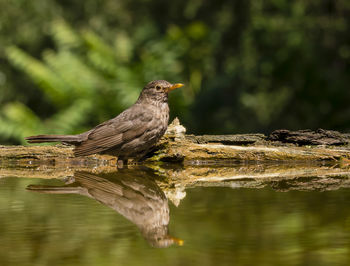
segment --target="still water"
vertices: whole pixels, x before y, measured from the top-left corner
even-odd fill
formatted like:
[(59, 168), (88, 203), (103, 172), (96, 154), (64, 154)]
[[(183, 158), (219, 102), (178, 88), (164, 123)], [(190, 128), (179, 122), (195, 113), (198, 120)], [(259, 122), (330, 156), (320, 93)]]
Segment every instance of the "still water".
[(217, 187), (188, 187), (176, 206), (172, 203), (160, 187), (160, 182), (152, 176), (131, 174), (127, 172), (108, 174), (92, 174), (77, 171), (73, 177), (64, 180), (9, 177), (0, 179), (0, 265), (202, 265), (350, 265), (350, 189), (342, 188), (331, 191), (279, 191), (268, 186), (261, 188)]

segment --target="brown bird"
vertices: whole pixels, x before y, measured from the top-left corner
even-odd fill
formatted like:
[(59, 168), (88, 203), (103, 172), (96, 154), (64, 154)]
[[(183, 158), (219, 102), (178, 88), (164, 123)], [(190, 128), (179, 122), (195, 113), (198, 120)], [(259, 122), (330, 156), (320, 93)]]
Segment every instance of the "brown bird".
[(136, 103), (121, 113), (116, 117), (100, 124), (94, 128), (86, 132), (76, 135), (40, 135), (27, 137), (25, 138), (29, 143), (58, 142), (75, 145), (74, 152), (75, 156), (84, 156), (97, 153), (104, 153), (118, 156), (119, 161), (127, 162), (127, 158), (135, 158), (139, 159), (143, 157), (163, 135), (167, 129), (169, 117), (168, 94), (171, 91), (184, 85), (180, 83), (172, 84), (164, 80), (158, 80), (148, 83), (142, 90)]

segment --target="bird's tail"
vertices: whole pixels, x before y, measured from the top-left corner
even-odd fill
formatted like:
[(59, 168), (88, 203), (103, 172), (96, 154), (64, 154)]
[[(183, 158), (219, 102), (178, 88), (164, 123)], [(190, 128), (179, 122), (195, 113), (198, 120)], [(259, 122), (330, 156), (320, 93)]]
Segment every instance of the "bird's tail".
[(58, 186), (51, 186), (33, 185), (28, 185), (26, 189), (30, 191), (33, 191), (46, 194), (78, 194), (84, 190), (80, 187), (76, 187)]
[(38, 135), (36, 136), (30, 136), (25, 138), (28, 142), (29, 143), (34, 143), (53, 142), (60, 142), (73, 143), (81, 141), (78, 135)]

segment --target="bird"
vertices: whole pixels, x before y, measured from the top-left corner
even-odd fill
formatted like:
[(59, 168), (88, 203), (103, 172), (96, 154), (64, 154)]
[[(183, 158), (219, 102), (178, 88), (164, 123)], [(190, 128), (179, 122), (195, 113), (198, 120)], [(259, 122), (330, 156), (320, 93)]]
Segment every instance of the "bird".
[(76, 157), (85, 156), (99, 153), (113, 155), (118, 157), (118, 163), (127, 164), (128, 159), (133, 158), (139, 160), (144, 157), (164, 134), (168, 126), (169, 116), (168, 93), (185, 85), (181, 83), (173, 84), (165, 80), (156, 80), (148, 83), (142, 90), (136, 102), (117, 116), (100, 124), (88, 131), (75, 135), (41, 135), (31, 136), (24, 138), (30, 143), (59, 142), (66, 144), (70, 144), (75, 146), (73, 152)]
[(168, 201), (164, 193), (154, 180), (155, 174), (148, 169), (144, 170), (140, 169), (131, 169), (123, 168), (117, 172), (96, 174), (82, 171), (75, 171), (73, 179), (67, 179), (65, 186), (29, 185), (26, 190), (47, 194), (77, 194), (89, 197), (114, 210), (136, 225), (145, 239), (151, 246), (159, 248), (165, 248), (175, 244), (182, 246), (184, 242), (183, 240), (169, 235), (169, 231), (168, 227), (170, 219)]

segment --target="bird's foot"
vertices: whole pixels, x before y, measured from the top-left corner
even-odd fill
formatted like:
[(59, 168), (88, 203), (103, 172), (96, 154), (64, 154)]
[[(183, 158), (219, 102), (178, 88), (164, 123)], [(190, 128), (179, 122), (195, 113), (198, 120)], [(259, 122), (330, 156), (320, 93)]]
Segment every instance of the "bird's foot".
[(117, 164), (117, 168), (120, 169), (121, 169), (128, 164), (128, 160), (126, 159), (127, 160), (123, 159), (118, 159)]
[(63, 179), (63, 180), (66, 185), (71, 184), (75, 182), (74, 176), (68, 176)]

